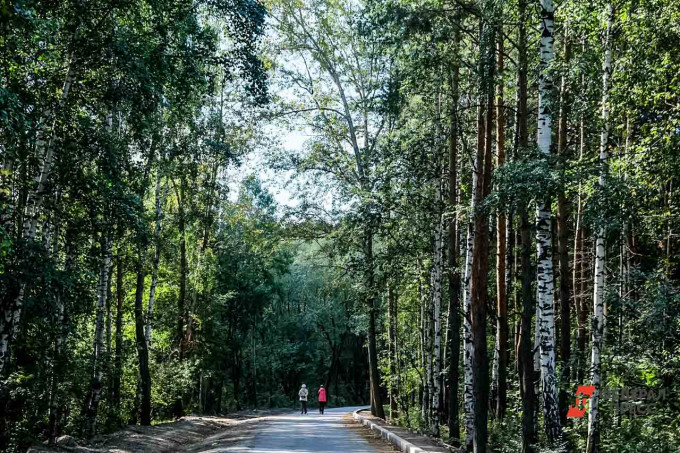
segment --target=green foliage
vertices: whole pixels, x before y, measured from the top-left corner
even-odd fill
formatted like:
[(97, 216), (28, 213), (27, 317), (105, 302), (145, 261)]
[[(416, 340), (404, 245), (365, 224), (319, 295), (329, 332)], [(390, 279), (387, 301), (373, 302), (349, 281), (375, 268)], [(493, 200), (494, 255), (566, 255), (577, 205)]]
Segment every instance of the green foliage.
[[(494, 352), (498, 212), (508, 215), (510, 227), (509, 323), (518, 329), (523, 273), (535, 282), (534, 208), (547, 200), (565, 233), (567, 266), (554, 276), (573, 276), (569, 297), (587, 317), (569, 324), (572, 376), (559, 376), (566, 390), (589, 381), (588, 346), (578, 352), (577, 333), (591, 329), (593, 236), (605, 229), (607, 330), (602, 355), (606, 388), (645, 388), (669, 393), (645, 417), (632, 417), (610, 400), (601, 404), (601, 452), (670, 452), (679, 450), (680, 332), (680, 199), (677, 188), (680, 171), (680, 3), (676, 0), (647, 0), (615, 2), (612, 85), (608, 100), (610, 135), (604, 138), (609, 161), (600, 161), (604, 1), (567, 0), (556, 10), (556, 56), (549, 69), (557, 86), (548, 96), (555, 144), (563, 119), (565, 142), (559, 152), (545, 157), (535, 150), (538, 65), (537, 2), (522, 16), (517, 2), (478, 2), (310, 0), (101, 0), (2, 0), (0, 6), (0, 342), (9, 349), (0, 356), (0, 450), (21, 451), (37, 440), (52, 440), (60, 434), (84, 435), (110, 431), (141, 420), (144, 375), (140, 358), (148, 345), (153, 423), (190, 413), (220, 414), (249, 407), (294, 406), (299, 385), (328, 387), (331, 405), (362, 404), (369, 400), (368, 344), (375, 343), (382, 387), (394, 394), (398, 422), (416, 431), (432, 430), (426, 399), (428, 354), (433, 352), (430, 321), (436, 274), (443, 284), (441, 325), (445, 326), (462, 307), (446, 310), (450, 282), (465, 273), (466, 235), (476, 215), (489, 216), (488, 295), (487, 348)], [(471, 208), (475, 152), (482, 140), (484, 93), (503, 87), (504, 108), (487, 125), (495, 159), (499, 119), (504, 119), (506, 164), (495, 169), (484, 204)], [(489, 423), (489, 444), (495, 452), (522, 450), (522, 404), (516, 368), (508, 366), (508, 414)], [(298, 204), (280, 207), (261, 174), (240, 166), (254, 149), (263, 154), (256, 163), (293, 175), (287, 188)], [(528, 147), (519, 143), (520, 24), (528, 30)], [(565, 441), (551, 446), (541, 434), (537, 451), (583, 451), (587, 420), (567, 420)], [(528, 211), (531, 263), (521, 268), (518, 209)], [(286, 129), (308, 137), (298, 150), (279, 144), (274, 136)], [(443, 255), (435, 256), (436, 233), (454, 222), (458, 236), (443, 235)], [(494, 72), (495, 36), (503, 39), (505, 67)], [(463, 370), (444, 357), (442, 374)], [(394, 318), (388, 317), (388, 287), (396, 301)], [(459, 244), (449, 265), (447, 247), (454, 240)], [(558, 200), (572, 215), (558, 219)], [(139, 327), (151, 329), (150, 342), (138, 335)], [(438, 433), (450, 440), (461, 437), (445, 428)], [(396, 345), (390, 343), (389, 327), (395, 327)], [(448, 144), (456, 141), (451, 163)], [(148, 313), (153, 286), (154, 309)]]

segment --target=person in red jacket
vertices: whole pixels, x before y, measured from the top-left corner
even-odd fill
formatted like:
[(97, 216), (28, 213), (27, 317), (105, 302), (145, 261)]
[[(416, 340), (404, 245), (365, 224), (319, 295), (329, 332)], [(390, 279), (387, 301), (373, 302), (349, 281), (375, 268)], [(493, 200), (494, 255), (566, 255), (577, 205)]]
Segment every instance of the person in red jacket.
[(320, 414), (324, 415), (324, 409), (327, 401), (326, 390), (323, 386), (324, 385), (321, 385), (318, 391), (318, 397)]

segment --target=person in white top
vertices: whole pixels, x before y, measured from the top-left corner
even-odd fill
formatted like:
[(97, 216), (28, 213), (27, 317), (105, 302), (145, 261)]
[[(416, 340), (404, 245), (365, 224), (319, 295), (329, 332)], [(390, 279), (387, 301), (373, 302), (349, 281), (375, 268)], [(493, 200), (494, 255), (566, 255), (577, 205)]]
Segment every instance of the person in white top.
[(307, 405), (308, 391), (305, 384), (302, 384), (301, 388), (299, 391), (299, 397), (301, 404), (301, 414), (307, 414)]

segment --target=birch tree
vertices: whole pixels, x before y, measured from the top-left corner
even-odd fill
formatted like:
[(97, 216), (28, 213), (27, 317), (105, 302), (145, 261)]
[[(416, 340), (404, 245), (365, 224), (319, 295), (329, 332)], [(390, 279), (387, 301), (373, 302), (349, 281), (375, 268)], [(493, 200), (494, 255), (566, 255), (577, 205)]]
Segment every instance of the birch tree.
[[(472, 334), (472, 322), (470, 290), (472, 271), (472, 258), (474, 238), (475, 233), (473, 219), (473, 215), (469, 213), (469, 218), (467, 224), (467, 230), (465, 254), (465, 268), (463, 282), (463, 343), (464, 347), (463, 354), (463, 368), (464, 376), (463, 391), (465, 422), (465, 443), (467, 450), (471, 450), (475, 432), (474, 413), (475, 401), (473, 387), (473, 368), (474, 346)], [(476, 205), (477, 169), (479, 167), (476, 160), (472, 175), (472, 193), (471, 210), (474, 210)]]
[[(449, 220), (448, 234), (449, 238), (448, 251), (448, 265), (449, 297), (447, 343), (448, 357), (448, 424), (450, 443), (458, 444), (460, 433), (459, 408), (459, 369), (461, 337), (460, 306), (461, 276), (459, 262), (459, 215), (457, 209), (459, 185), (458, 176), (459, 117), (460, 87), (460, 27), (454, 27), (452, 55), (453, 60), (450, 76), (451, 102), (450, 113), (449, 148), (449, 165), (448, 172), (449, 182), (448, 207), (453, 211)], [(457, 26), (461, 19), (461, 14), (457, 11), (454, 19)]]
[[(595, 389), (590, 399), (588, 425), (587, 453), (596, 453), (599, 449), (600, 423), (600, 394), (602, 382), (601, 358), (604, 339), (603, 333), (605, 320), (604, 312), (605, 264), (605, 225), (602, 223), (596, 227), (593, 308), (593, 315), (591, 329), (592, 350), (591, 355), (591, 382)], [(602, 127), (600, 137), (599, 164), (600, 168), (598, 187), (600, 191), (604, 191), (607, 174), (608, 158), (608, 145), (610, 128), (609, 121), (609, 98), (611, 71), (611, 52), (612, 26), (614, 18), (614, 12), (612, 3), (608, 2), (605, 8), (606, 29), (604, 39), (604, 54), (602, 78), (602, 110), (601, 115)]]
[[(549, 199), (538, 199), (536, 227), (537, 249), (537, 298), (538, 302), (537, 333), (539, 344), (541, 377), (545, 431), (550, 442), (555, 442), (561, 435), (559, 415), (555, 352), (555, 335), (553, 267), (551, 213)], [(553, 83), (550, 66), (554, 56), (554, 38), (553, 34), (554, 24), (554, 10), (552, 0), (541, 0), (541, 27), (538, 120), (538, 135), (537, 142), (540, 152), (547, 157), (552, 153), (552, 97)]]
[(435, 209), (434, 224), (433, 259), (431, 273), (431, 291), (433, 315), (434, 343), (433, 341), (434, 357), (432, 380), (433, 384), (431, 425), (434, 435), (439, 435), (439, 425), (441, 417), (440, 408), (442, 393), (442, 325), (441, 320), (443, 264), (444, 240), (443, 193), (442, 161), (440, 157), (441, 151), (441, 132), (440, 128), (441, 114), (441, 95), (438, 88), (436, 95), (435, 134), (434, 143), (435, 163), (435, 198), (434, 202)]
[(109, 233), (102, 233), (102, 257), (97, 290), (96, 318), (95, 323), (94, 346), (92, 358), (93, 373), (90, 386), (85, 404), (86, 426), (86, 433), (90, 436), (94, 434), (97, 420), (97, 414), (102, 392), (104, 360), (106, 359), (105, 349), (104, 332), (105, 327), (104, 320), (105, 308), (107, 301), (111, 264), (111, 248), (112, 242)]
[(359, 34), (347, 34), (347, 29), (353, 27), (356, 15), (361, 13), (363, 7), (349, 2), (335, 5), (329, 9), (322, 2), (313, 1), (303, 5), (284, 0), (274, 6), (274, 20), (281, 35), (284, 52), (299, 59), (300, 65), (294, 70), (284, 70), (283, 75), (299, 95), (298, 99), (278, 116), (301, 115), (312, 129), (323, 133), (326, 139), (316, 147), (316, 151), (297, 162), (298, 171), (316, 172), (333, 177), (341, 193), (348, 195), (362, 221), (361, 240), (363, 283), (366, 294), (365, 300), (369, 318), (368, 343), (372, 414), (384, 419), (376, 340), (376, 315), (374, 245), (376, 229), (373, 166), (376, 162), (377, 147), (385, 124), (385, 118), (374, 110), (375, 102), (386, 74), (387, 59), (380, 53), (376, 42), (365, 41)]
[[(24, 240), (34, 240), (36, 237), (40, 212), (39, 211), (46, 194), (46, 187), (52, 171), (55, 157), (53, 147), (56, 119), (54, 110), (47, 108), (39, 119), (35, 142), (35, 153), (41, 164), (33, 179), (33, 183), (30, 187), (24, 205), (23, 221), (21, 231)], [(10, 359), (10, 342), (17, 337), (27, 287), (26, 283), (21, 283), (17, 296), (12, 305), (4, 308), (2, 317), (0, 317), (0, 376), (4, 373)], [(74, 58), (70, 56), (58, 103), (58, 111), (63, 108), (68, 100), (75, 75), (76, 68)]]

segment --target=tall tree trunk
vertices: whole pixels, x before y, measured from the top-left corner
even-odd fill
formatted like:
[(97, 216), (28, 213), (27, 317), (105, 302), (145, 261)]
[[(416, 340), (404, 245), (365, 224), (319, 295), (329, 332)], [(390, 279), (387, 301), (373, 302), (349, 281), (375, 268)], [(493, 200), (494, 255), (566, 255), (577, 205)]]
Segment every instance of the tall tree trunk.
[(122, 358), (123, 336), (123, 306), (124, 300), (123, 277), (123, 259), (119, 256), (117, 260), (116, 273), (116, 308), (115, 331), (115, 347), (114, 366), (111, 390), (111, 402), (114, 409), (120, 409), (120, 390), (122, 374)]
[[(439, 215), (437, 221), (437, 225), (435, 229), (434, 248), (434, 259), (432, 277), (432, 290), (433, 340), (433, 355), (432, 388), (431, 417), (431, 429), (434, 434), (438, 435), (441, 418), (440, 407), (441, 409), (441, 394), (442, 384), (441, 379), (442, 359), (441, 350), (442, 338), (441, 313), (442, 291), (443, 262), (443, 217)], [(441, 200), (441, 182), (438, 191)]]
[[(397, 309), (397, 298), (391, 282), (387, 285), (388, 313), (389, 326), (388, 331), (389, 359), (389, 381), (390, 419), (396, 419), (397, 415), (397, 407), (398, 389), (396, 385), (397, 367), (398, 356), (397, 347), (397, 324), (398, 320)], [(331, 345), (333, 355), (332, 356), (331, 370), (332, 372), (336, 359), (336, 349)], [(330, 377), (331, 373), (330, 371), (326, 384), (326, 388), (329, 392)]]
[(86, 397), (85, 408), (85, 432), (88, 437), (94, 435), (97, 421), (97, 415), (103, 381), (103, 370), (105, 358), (105, 343), (104, 339), (105, 329), (105, 308), (107, 303), (109, 274), (111, 267), (111, 240), (106, 233), (102, 233), (102, 261), (100, 269), (97, 292), (96, 318), (94, 336), (94, 343), (92, 359), (93, 372), (89, 390)]
[(437, 90), (436, 108), (435, 143), (436, 178), (435, 183), (435, 222), (433, 252), (433, 261), (431, 271), (431, 291), (433, 322), (433, 352), (434, 356), (432, 378), (433, 390), (432, 395), (430, 427), (433, 434), (439, 436), (439, 426), (441, 419), (441, 394), (442, 384), (441, 371), (442, 367), (441, 342), (441, 314), (444, 242), (443, 233), (444, 226), (443, 209), (443, 175), (441, 169), (441, 134), (440, 125), (441, 93)]
[[(179, 186), (173, 181), (176, 196), (178, 205), (178, 225), (180, 245), (180, 280), (177, 311), (177, 324), (176, 339), (178, 351), (178, 360), (183, 360), (186, 346), (185, 335), (186, 299), (187, 268), (186, 245), (186, 226), (185, 209), (184, 204), (185, 200), (184, 191), (184, 180), (181, 176)], [(183, 398), (180, 394), (175, 401), (173, 411), (176, 419), (184, 415)]]
[(367, 302), (369, 313), (368, 340), (369, 371), (370, 383), (372, 393), (371, 410), (372, 415), (384, 419), (385, 417), (380, 386), (380, 377), (378, 365), (377, 350), (376, 315), (376, 302), (373, 293), (374, 288), (373, 237), (373, 232), (367, 228), (365, 232), (364, 241), (364, 254), (366, 269), (366, 288), (368, 295)]
[[(498, 419), (504, 419), (507, 405), (507, 383), (508, 343), (507, 295), (506, 278), (506, 260), (507, 256), (506, 239), (506, 213), (499, 210), (497, 217), (497, 257), (496, 264), (497, 302), (497, 325), (495, 354), (497, 358), (494, 362), (496, 366), (494, 371), (495, 414)], [(503, 80), (498, 84), (497, 99), (497, 139), (496, 137), (498, 166), (502, 167), (505, 163), (505, 128), (503, 98)], [(498, 40), (497, 66), (500, 74), (504, 69), (504, 58), (503, 35), (501, 30)]]
[[(202, 270), (205, 254), (210, 237), (210, 228), (212, 224), (212, 211), (215, 200), (217, 184), (217, 175), (219, 168), (219, 162), (215, 161), (213, 164), (210, 178), (206, 184), (209, 188), (208, 198), (206, 204), (204, 215), (203, 233), (196, 266), (197, 273), (205, 279), (205, 274)], [(193, 323), (194, 319), (193, 314), (197, 308), (199, 293), (199, 285), (195, 284), (193, 290), (190, 306), (186, 308), (186, 324), (184, 338), (184, 344), (189, 345), (193, 343)], [(204, 281), (204, 285), (207, 283)]]
[[(146, 246), (141, 242), (136, 245), (137, 253), (135, 269), (136, 277), (134, 310), (135, 332), (135, 342), (138, 359), (138, 374), (134, 401), (129, 413), (129, 419), (128, 424), (137, 424), (140, 419), (144, 422), (148, 420), (150, 425), (150, 414), (151, 410), (150, 395), (151, 381), (149, 367), (148, 348), (145, 335), (145, 318), (143, 309), (144, 275), (144, 257), (146, 253)], [(152, 139), (149, 148), (148, 158), (145, 166), (143, 180), (147, 182), (155, 157), (156, 141)], [(138, 194), (140, 199), (144, 199), (147, 185), (143, 185)]]
[[(521, 378), (520, 372), (519, 361), (520, 336), (521, 330), (521, 315), (522, 311), (521, 302), (521, 284), (513, 293), (513, 303), (515, 315), (513, 329), (513, 348), (514, 356), (513, 363), (515, 370)], [(521, 280), (521, 270), (519, 261), (521, 253), (515, 253), (520, 249), (521, 243), (519, 228), (519, 217), (517, 224), (518, 226), (516, 230), (513, 223), (514, 211), (509, 216), (509, 220), (508, 224), (512, 239), (507, 242), (514, 244), (511, 250), (513, 250), (512, 273), (511, 280), (509, 280), (508, 288), (514, 288), (515, 285), (509, 283), (517, 280)]]
[[(55, 303), (56, 303), (56, 311), (55, 322), (57, 326), (57, 332), (54, 344), (54, 358), (53, 362), (48, 425), (48, 441), (50, 445), (54, 445), (59, 432), (59, 418), (63, 411), (63, 407), (64, 401), (60, 394), (60, 386), (65, 372), (66, 358), (63, 347), (68, 337), (69, 332), (68, 325), (68, 313), (66, 301), (68, 293), (62, 289), (57, 291)], [(73, 247), (72, 229), (71, 227), (66, 230), (65, 237), (65, 256), (64, 269), (67, 273), (72, 271), (74, 261), (72, 253)], [(55, 240), (54, 246), (55, 250), (54, 255), (57, 255), (58, 240)]]
[[(561, 428), (559, 414), (557, 382), (555, 363), (554, 281), (553, 276), (552, 235), (550, 200), (544, 199), (538, 201), (536, 228), (538, 262), (537, 277), (538, 307), (539, 317), (537, 321), (539, 344), (543, 407), (545, 430), (549, 443), (555, 443), (561, 435)], [(541, 28), (539, 91), (538, 122), (538, 147), (541, 153), (546, 156), (550, 155), (552, 146), (552, 120), (551, 103), (553, 84), (550, 66), (554, 52), (553, 48), (554, 42), (553, 30), (554, 24), (554, 12), (552, 0), (541, 0)]]
[[(557, 218), (560, 296), (560, 359), (561, 365), (559, 403), (561, 425), (566, 425), (569, 402), (569, 388), (571, 361), (571, 317), (570, 302), (571, 296), (570, 281), (569, 253), (568, 249), (570, 205), (563, 190), (558, 195), (558, 214)], [(560, 164), (563, 172), (569, 154), (568, 145), (568, 117), (570, 110), (570, 102), (568, 98), (568, 77), (564, 73), (561, 80), (560, 97), (560, 109), (558, 125), (558, 154), (560, 158)], [(570, 57), (570, 45), (568, 33), (565, 32), (564, 41), (564, 61), (568, 64)]]
[[(475, 453), (486, 452), (488, 408), (487, 404), (489, 391), (488, 360), (486, 344), (486, 306), (488, 294), (487, 289), (488, 255), (488, 215), (477, 212), (475, 223), (475, 242), (473, 246), (473, 267), (470, 292), (471, 296), (472, 331), (474, 347), (473, 364), (473, 383), (475, 406), (474, 410), (475, 416), (475, 433), (473, 447)], [(485, 192), (483, 185), (478, 182), (477, 191), (483, 193)], [(484, 199), (478, 195), (477, 206), (481, 206)], [(485, 159), (485, 167), (490, 167), (490, 157)], [(484, 174), (479, 176), (478, 181), (488, 176), (485, 168)], [(490, 156), (491, 149), (486, 152)]]
[[(470, 294), (473, 260), (473, 246), (475, 235), (474, 214), (470, 215), (468, 220), (465, 259), (465, 271), (463, 285), (463, 333), (464, 355), (463, 363), (464, 375), (464, 384), (463, 389), (465, 421), (465, 451), (472, 451), (475, 430), (474, 417), (475, 398), (473, 384), (473, 373), (474, 345), (472, 331), (471, 294)], [(481, 171), (481, 163), (476, 161), (473, 169), (471, 190), (472, 194), (471, 210), (473, 214), (476, 208), (476, 191), (479, 168)], [(478, 118), (482, 114), (478, 112)]]
[[(67, 338), (68, 332), (66, 307), (64, 294), (60, 290), (56, 295), (56, 317), (55, 321), (58, 327), (58, 331), (55, 339), (52, 365), (48, 427), (48, 441), (50, 445), (54, 445), (58, 434), (59, 426), (59, 415), (62, 403), (59, 393), (59, 388), (65, 369), (63, 346)], [(72, 259), (68, 251), (65, 267), (68, 271), (71, 266)]]
[(420, 260), (418, 262), (418, 282), (420, 309), (420, 357), (422, 369), (422, 373), (421, 377), (422, 385), (420, 405), (421, 405), (421, 416), (424, 421), (427, 421), (429, 416), (430, 390), (430, 382), (431, 362), (429, 354), (429, 323), (430, 317), (429, 300), (425, 295), (423, 270)]
[[(586, 357), (587, 313), (585, 295), (584, 291), (585, 285), (585, 264), (584, 243), (585, 231), (582, 225), (582, 209), (583, 205), (581, 191), (581, 185), (579, 182), (577, 213), (575, 221), (574, 267), (573, 274), (573, 285), (575, 305), (577, 312), (577, 350), (578, 358), (576, 378), (577, 382), (583, 382), (586, 365)], [(583, 116), (581, 116), (580, 123), (580, 132), (579, 161), (582, 160), (585, 149), (585, 125)]]
[(156, 178), (155, 197), (155, 212), (156, 216), (154, 234), (154, 256), (152, 264), (151, 285), (149, 291), (149, 296), (147, 310), (145, 332), (147, 347), (151, 348), (153, 316), (153, 311), (158, 275), (158, 271), (160, 259), (161, 239), (161, 233), (163, 213), (163, 206), (165, 203), (165, 197), (168, 187), (167, 179), (163, 188), (161, 188), (162, 172), (160, 166), (162, 163), (162, 158), (159, 164), (158, 173)]
[[(38, 160), (42, 160), (40, 171), (36, 173), (31, 187), (28, 192), (24, 206), (22, 230), (23, 239), (34, 240), (37, 232), (39, 212), (45, 197), (47, 184), (50, 177), (55, 157), (53, 144), (56, 121), (55, 112), (48, 108), (42, 115), (38, 123), (35, 148), (35, 154)], [(26, 290), (26, 282), (22, 282), (13, 304), (7, 304), (0, 316), (0, 376), (4, 376), (10, 362), (10, 343), (18, 336), (23, 307), (23, 302)], [(70, 57), (69, 62), (58, 106), (62, 107), (67, 101), (75, 74), (75, 67), (74, 60)], [(8, 225), (7, 231), (13, 231), (12, 225)]]
[(105, 348), (107, 360), (106, 363), (106, 369), (105, 371), (108, 375), (109, 371), (109, 360), (111, 356), (112, 324), (112, 293), (111, 289), (113, 269), (113, 264), (111, 264), (110, 269), (108, 273), (109, 277), (107, 283), (106, 313), (105, 315), (106, 319), (105, 336)]
[[(605, 317), (604, 309), (605, 259), (605, 227), (602, 223), (604, 219), (600, 219), (600, 224), (596, 228), (593, 305), (591, 371), (591, 379), (594, 390), (589, 406), (588, 433), (586, 453), (596, 453), (599, 449), (600, 427), (599, 400), (602, 377), (601, 372), (601, 351), (603, 346)], [(608, 159), (609, 113), (609, 94), (611, 71), (611, 36), (614, 11), (612, 3), (607, 3), (605, 13), (607, 23), (604, 46), (602, 109), (602, 127), (600, 141), (600, 151), (599, 158), (600, 172), (598, 184), (600, 192), (600, 196), (604, 196), (605, 182), (607, 174)]]
[(430, 421), (432, 413), (432, 396), (434, 393), (434, 385), (432, 379), (432, 362), (433, 328), (434, 322), (432, 300), (430, 287), (427, 286), (427, 277), (426, 272), (423, 268), (420, 278), (420, 301), (422, 313), (422, 341), (423, 377), (423, 398), (421, 402), (421, 413), (426, 427), (430, 428)]
[(481, 25), (480, 54), (480, 71), (479, 106), (477, 116), (477, 141), (476, 164), (477, 177), (475, 195), (474, 230), (473, 257), (472, 276), (470, 290), (474, 350), (473, 361), (473, 384), (475, 404), (475, 433), (473, 447), (474, 453), (486, 453), (488, 431), (487, 427), (488, 411), (489, 380), (488, 371), (489, 367), (486, 343), (486, 322), (487, 316), (486, 307), (488, 295), (488, 282), (487, 277), (489, 261), (488, 255), (489, 223), (488, 213), (483, 210), (483, 204), (490, 191), (490, 185), (492, 161), (494, 87), (493, 83), (495, 64), (495, 30), (491, 24), (486, 23)]
[(460, 271), (457, 260), (459, 255), (458, 232), (458, 222), (456, 210), (458, 187), (457, 175), (458, 171), (457, 167), (458, 127), (459, 80), (459, 57), (458, 53), (460, 37), (459, 27), (455, 27), (454, 34), (454, 66), (452, 70), (450, 83), (452, 100), (451, 105), (449, 148), (449, 208), (453, 213), (449, 222), (449, 252), (448, 256), (449, 274), (449, 295), (447, 345), (448, 353), (448, 416), (449, 444), (458, 445), (460, 436), (459, 405), (459, 396), (458, 392), (459, 382), (460, 338)]
[[(184, 331), (186, 311), (186, 294), (187, 272), (186, 239), (186, 234), (184, 202), (184, 180), (181, 178), (179, 188), (175, 187), (178, 205), (178, 226), (180, 238), (180, 282), (178, 302), (177, 337), (179, 356), (180, 361), (184, 358), (184, 349), (186, 345), (184, 343)], [(180, 412), (175, 415), (182, 416), (182, 410), (180, 406)]]
[(149, 360), (148, 347), (145, 334), (145, 318), (143, 308), (144, 286), (145, 276), (143, 266), (143, 252), (141, 246), (137, 258), (137, 275), (135, 299), (135, 330), (136, 344), (138, 356), (139, 372), (140, 410), (139, 418), (141, 425), (146, 426), (151, 424), (151, 380), (149, 366)]
[[(536, 413), (538, 404), (535, 389), (536, 378), (533, 363), (532, 318), (534, 311), (534, 306), (531, 287), (533, 278), (531, 266), (531, 248), (530, 229), (526, 201), (520, 200), (518, 207), (519, 224), (518, 228), (521, 247), (520, 261), (521, 275), (521, 319), (519, 336), (518, 359), (518, 364), (520, 372), (520, 391), (522, 403), (522, 453), (535, 453), (538, 439)], [(524, 155), (528, 152), (528, 80), (527, 35), (526, 29), (527, 19), (527, 0), (519, 0), (518, 5), (519, 24), (518, 29), (518, 57), (517, 80), (518, 89), (517, 98), (517, 144), (518, 152)]]
[(533, 344), (531, 330), (534, 307), (531, 285), (532, 281), (531, 256), (531, 243), (529, 227), (529, 220), (526, 205), (521, 203), (518, 209), (519, 219), (519, 229), (521, 241), (521, 264), (522, 284), (521, 295), (522, 305), (520, 335), (520, 342), (518, 354), (518, 361), (520, 372), (520, 389), (522, 405), (522, 453), (533, 453), (537, 451), (536, 445), (538, 440), (536, 419), (537, 397), (535, 390), (536, 373), (533, 362)]
[[(34, 239), (37, 231), (39, 211), (46, 194), (46, 185), (51, 174), (52, 166), (54, 162), (54, 149), (53, 145), (56, 121), (55, 112), (50, 109), (43, 113), (40, 121), (36, 138), (36, 155), (38, 159), (42, 159), (42, 166), (40, 172), (36, 175), (32, 189), (28, 193), (26, 202), (22, 228), (24, 238), (29, 239)], [(75, 67), (73, 58), (70, 58), (64, 82), (62, 86), (62, 92), (59, 102), (59, 107), (62, 107), (68, 99), (75, 74)]]

